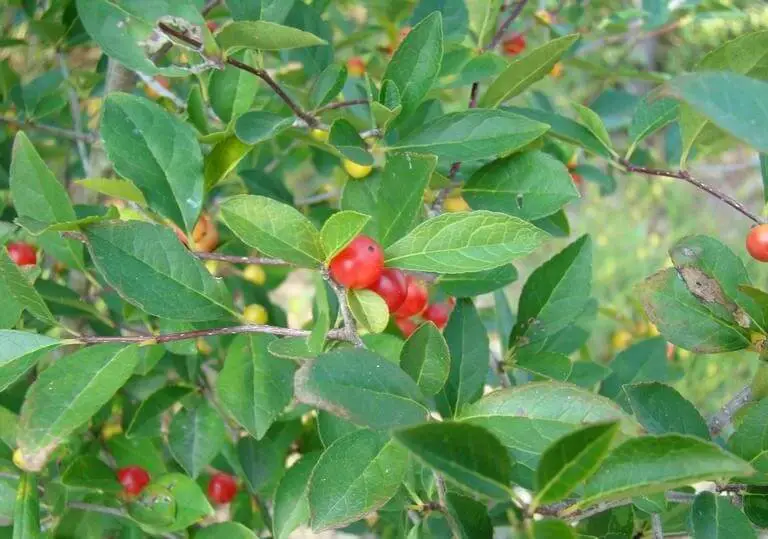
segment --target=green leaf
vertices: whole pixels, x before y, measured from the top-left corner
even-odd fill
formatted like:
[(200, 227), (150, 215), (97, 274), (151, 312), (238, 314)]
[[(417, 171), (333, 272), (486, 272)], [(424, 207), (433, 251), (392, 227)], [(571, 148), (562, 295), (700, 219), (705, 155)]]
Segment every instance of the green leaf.
[(295, 392), (299, 401), (330, 412), (354, 423), (376, 429), (385, 429), (421, 423), (426, 420), (428, 412), (423, 403), (424, 398), (415, 382), (400, 368), (376, 354), (363, 349), (346, 349), (320, 355), (317, 359), (306, 362), (297, 372), (295, 378)]
[(310, 453), (304, 455), (286, 471), (279, 484), (274, 497), (273, 530), (275, 539), (287, 539), (296, 528), (308, 522), (310, 515), (308, 492), (310, 477), (320, 456), (320, 453)]
[(610, 138), (610, 136), (602, 120), (598, 114), (589, 108), (578, 103), (573, 103), (573, 105), (583, 123), (587, 128), (611, 153), (615, 153)]
[(768, 451), (768, 438), (766, 434), (768, 430), (768, 399), (762, 399), (753, 406), (747, 407), (744, 415), (735, 431), (728, 440), (728, 446), (729, 450), (747, 461), (753, 461), (761, 457), (764, 452)]
[(618, 422), (591, 425), (569, 433), (557, 440), (545, 450), (541, 457), (537, 470), (536, 478), (537, 492), (531, 505), (536, 506), (561, 500), (575, 490), (577, 486), (592, 475), (600, 466), (607, 454), (618, 430)]
[(337, 312), (332, 313), (331, 304), (331, 296), (334, 292), (330, 289), (330, 285), (324, 281), (323, 276), (318, 273), (314, 278), (315, 288), (315, 293), (312, 314), (314, 324), (310, 336), (307, 340), (307, 347), (314, 357), (322, 351), (326, 341), (327, 335), (332, 323), (336, 322)]
[(333, 122), (330, 129), (328, 143), (336, 149), (345, 158), (359, 165), (371, 166), (374, 162), (373, 157), (369, 152), (366, 143), (359, 135), (356, 129), (347, 119), (341, 118)]
[(520, 94), (530, 86), (550, 73), (553, 67), (580, 37), (579, 34), (571, 34), (550, 41), (522, 55), (516, 57), (509, 63), (507, 68), (489, 85), (488, 89), (480, 99), (479, 106), (490, 108), (495, 107), (507, 100)]
[(667, 268), (648, 277), (638, 288), (639, 295), (649, 319), (656, 325), (665, 339), (682, 348), (693, 351), (707, 353), (716, 353), (743, 349), (749, 346), (750, 342), (745, 329), (732, 322), (714, 315), (706, 305), (693, 295), (675, 269)]
[(293, 120), (267, 111), (251, 111), (244, 114), (238, 118), (235, 124), (235, 133), (242, 142), (252, 145), (272, 139), (291, 126)]
[(515, 107), (506, 107), (502, 110), (507, 110), (535, 121), (544, 123), (550, 126), (547, 135), (581, 147), (593, 154), (610, 159), (612, 157), (610, 152), (590, 130), (582, 124), (563, 116), (554, 113), (536, 109), (530, 109)]
[(32, 235), (39, 236), (51, 231), (78, 231), (83, 227), (92, 224), (108, 220), (119, 219), (119, 210), (114, 206), (105, 207), (97, 207), (98, 214), (88, 215), (82, 218), (67, 222), (59, 223), (45, 223), (36, 219), (25, 217), (19, 217), (14, 221)]
[(347, 246), (355, 237), (359, 235), (365, 226), (370, 220), (370, 216), (352, 211), (341, 211), (334, 214), (329, 218), (324, 223), (320, 233), (326, 263), (330, 262), (330, 260)]
[(439, 273), (468, 273), (492, 269), (505, 264), (516, 258), (526, 255), (541, 245), (548, 235), (531, 224), (516, 217), (485, 211), (466, 212), (443, 214), (421, 223), (408, 234), (386, 249), (385, 256), (387, 266), (416, 271), (425, 271)]
[[(764, 64), (768, 47), (768, 30), (745, 34), (727, 42), (704, 56), (697, 66), (696, 71), (725, 71), (761, 79), (766, 79), (767, 75), (764, 68)], [(681, 168), (685, 169), (687, 160), (693, 147), (696, 142), (710, 142), (723, 136), (722, 131), (710, 123), (704, 111), (698, 110), (691, 103), (680, 105), (680, 124), (682, 136)], [(737, 91), (735, 87), (727, 89), (731, 92)]]
[(5, 248), (0, 245), (0, 287), (5, 289), (9, 294), (11, 299), (17, 304), (39, 320), (50, 325), (58, 325), (49, 309), (39, 294), (33, 287), (17, 265), (11, 260)]
[(573, 385), (556, 382), (534, 382), (517, 387), (493, 392), (463, 410), (460, 419), (487, 429), (497, 437), (516, 460), (512, 473), (512, 481), (532, 490), (534, 473), (541, 455), (549, 446), (552, 441), (588, 424), (620, 420), (622, 432), (632, 435), (638, 434), (639, 425), (623, 412), (617, 404), (604, 397)]
[(117, 173), (136, 184), (145, 196), (150, 208), (170, 219), (187, 232), (191, 232), (201, 211), (204, 192), (203, 157), (193, 128), (158, 105), (146, 99), (122, 93), (112, 93), (106, 98), (101, 128), (101, 132), (106, 152)]
[(384, 299), (376, 293), (370, 290), (353, 289), (348, 292), (348, 300), (349, 306), (356, 320), (368, 331), (374, 334), (381, 333), (386, 329), (389, 322), (389, 309)]
[[(717, 126), (760, 152), (768, 152), (768, 136), (760, 127), (768, 118), (768, 114), (762, 106), (768, 98), (768, 83), (733, 73), (708, 72), (682, 75), (667, 83), (665, 92), (685, 103)], [(739, 95), (739, 100), (729, 100), (725, 93)]]
[(592, 244), (589, 236), (584, 235), (535, 270), (526, 281), (521, 294), (518, 308), (517, 323), (514, 327), (510, 339), (510, 343), (530, 347), (535, 350), (545, 349), (549, 340), (558, 333), (568, 327), (583, 311), (590, 299), (592, 276)]
[(318, 354), (309, 349), (308, 343), (308, 339), (303, 337), (298, 337), (294, 338), (286, 337), (270, 342), (268, 349), (273, 356), (286, 359), (298, 360), (313, 359)]
[(13, 539), (36, 539), (41, 536), (40, 527), (40, 505), (38, 489), (38, 478), (36, 474), (30, 473), (22, 473), (17, 488), (15, 505), (13, 513)]
[(195, 2), (185, 0), (175, 0), (171, 2), (156, 2), (152, 0), (124, 0), (118, 3), (111, 0), (77, 0), (77, 13), (85, 29), (107, 55), (113, 58), (131, 70), (150, 75), (161, 73), (167, 75), (185, 75), (188, 71), (179, 67), (168, 67), (158, 68), (148, 56), (150, 51), (145, 48), (156, 28), (159, 19), (176, 18), (195, 25), (204, 25), (205, 23)]
[[(230, 65), (226, 65), (223, 69), (212, 71), (208, 83), (208, 94), (211, 107), (217, 116), (226, 124), (238, 119), (252, 107), (259, 88), (260, 80), (253, 74)], [(242, 60), (246, 63), (252, 63), (253, 59), (250, 53), (235, 56), (238, 60)], [(258, 113), (273, 114), (263, 111), (253, 111)], [(249, 141), (240, 137), (245, 143)]]
[(407, 448), (424, 464), (431, 467), (473, 494), (494, 499), (507, 499), (510, 494), (510, 458), (499, 440), (485, 429), (471, 424), (458, 422), (442, 422), (440, 423), (427, 423), (395, 432), (394, 436), (396, 440)]
[[(15, 209), (19, 217), (26, 217), (49, 224), (75, 221), (77, 217), (65, 188), (47, 166), (25, 134), (19, 131), (14, 141), (9, 176), (9, 182)], [(79, 242), (61, 238), (57, 233), (51, 232), (42, 235), (38, 240), (45, 249), (67, 265), (80, 268), (84, 267), (83, 248)]]
[(422, 215), (424, 193), (437, 162), (434, 156), (407, 153), (393, 152), (388, 154), (376, 200), (376, 215), (378, 226), (378, 240), (385, 249), (408, 233), (416, 224)]
[(442, 19), (440, 13), (432, 13), (415, 25), (396, 50), (386, 69), (382, 79), (392, 81), (399, 90), (400, 100), (403, 115), (409, 115), (413, 113), (436, 81), (440, 71), (443, 55), (443, 40)]
[(469, 27), (476, 37), (478, 47), (484, 47), (489, 43), (496, 31), (498, 18), (501, 11), (502, 0), (466, 0), (469, 16)]
[(216, 391), (219, 401), (224, 409), (254, 438), (261, 439), (275, 420), (290, 403), (293, 395), (293, 375), (295, 368), (293, 363), (273, 356), (269, 350), (270, 345), (278, 339), (269, 335), (250, 334), (236, 337), (230, 345), (224, 365), (217, 378)]
[[(241, 474), (245, 477), (250, 491), (262, 494), (272, 493), (282, 474), (286, 456), (284, 449), (267, 436), (259, 441), (249, 437), (243, 437), (237, 443), (237, 461), (234, 465), (238, 465), (243, 469)], [(299, 432), (294, 432), (292, 436), (297, 436)]]
[(281, 50), (326, 45), (326, 41), (309, 32), (262, 20), (257, 21), (238, 21), (225, 25), (216, 35), (216, 41), (228, 56), (232, 51), (242, 49), (265, 50)]
[(443, 391), (438, 397), (439, 408), (444, 417), (455, 416), (467, 405), (473, 402), (481, 396), (489, 368), (489, 339), (483, 322), (471, 299), (462, 299), (457, 301), (444, 332), (444, 336), (450, 353), (450, 369)]
[(440, 275), (435, 282), (443, 292), (450, 296), (458, 298), (471, 297), (493, 292), (515, 281), (518, 277), (518, 273), (515, 267), (511, 264), (507, 264), (493, 269), (477, 272), (457, 274), (448, 274)]
[(192, 408), (185, 408), (175, 414), (170, 424), (168, 434), (168, 446), (173, 457), (192, 478), (196, 478), (221, 450), (226, 442), (226, 426), (217, 411), (206, 400), (202, 400)]
[(126, 437), (130, 438), (137, 437), (156, 437), (161, 431), (161, 421), (163, 416), (168, 409), (176, 403), (194, 391), (193, 387), (176, 385), (174, 386), (166, 386), (153, 393), (145, 399), (141, 401), (138, 408), (133, 415), (129, 424), (125, 432)]
[(347, 78), (347, 70), (346, 66), (335, 64), (331, 64), (322, 71), (316, 79), (310, 91), (309, 100), (310, 106), (314, 109), (321, 107), (333, 101), (343, 88)]
[(143, 489), (138, 497), (130, 500), (127, 505), (128, 514), (142, 527), (153, 532), (159, 532), (159, 528), (169, 526), (174, 523), (177, 510), (177, 504), (169, 489), (164, 486), (152, 484), (151, 483)]
[(206, 190), (210, 190), (223, 180), (231, 173), (235, 170), (237, 166), (253, 148), (253, 145), (245, 143), (234, 135), (229, 135), (215, 143), (213, 149), (204, 157), (204, 178)]
[[(576, 533), (571, 525), (561, 520), (551, 519), (541, 519), (533, 522), (532, 529), (532, 539), (577, 539)], [(579, 535), (578, 537), (585, 539), (589, 536)]]
[(312, 223), (295, 208), (263, 196), (239, 195), (228, 199), (221, 204), (221, 219), (243, 242), (268, 256), (280, 258), (299, 266), (318, 267), (324, 259), (320, 235)]
[(409, 21), (412, 24), (417, 23), (434, 12), (440, 13), (443, 22), (446, 41), (461, 42), (467, 34), (468, 26), (468, 11), (464, 0), (420, 0), (414, 10)]
[(430, 121), (409, 133), (404, 138), (388, 148), (389, 151), (396, 150), (433, 154), (441, 158), (457, 161), (466, 161), (498, 156), (518, 150), (536, 140), (548, 131), (550, 126), (504, 110), (480, 109), (472, 109), (467, 111), (448, 113)]
[(755, 298), (744, 291), (743, 287), (752, 283), (741, 259), (717, 239), (702, 235), (692, 235), (679, 240), (669, 249), (670, 257), (678, 273), (694, 296), (702, 300), (704, 306), (716, 316), (745, 328), (750, 327), (750, 319), (764, 330), (768, 330), (768, 317)]
[(442, 389), (448, 377), (451, 361), (448, 346), (440, 331), (433, 323), (429, 322), (420, 326), (406, 341), (401, 351), (400, 362), (401, 368), (413, 378), (425, 395), (434, 395)]
[(629, 160), (637, 145), (644, 139), (676, 120), (679, 114), (679, 105), (675, 100), (668, 98), (663, 98), (659, 97), (658, 92), (651, 92), (644, 97), (638, 104), (634, 112), (629, 129), (628, 134), (630, 145), (625, 156)]
[(646, 436), (628, 440), (612, 451), (600, 468), (586, 484), (583, 498), (578, 505), (584, 507), (602, 501), (617, 499), (625, 497), (651, 494), (689, 485), (703, 480), (714, 480), (753, 473), (752, 467), (744, 461), (713, 444), (693, 437), (674, 434), (660, 436)]
[(159, 477), (150, 484), (162, 488), (167, 489), (171, 496), (175, 500), (177, 509), (173, 523), (160, 527), (161, 531), (168, 532), (182, 530), (198, 522), (207, 516), (212, 515), (214, 511), (201, 488), (192, 478), (180, 473), (171, 473)]
[(61, 342), (43, 335), (24, 331), (8, 330), (0, 330), (0, 392), (9, 387), (35, 365), (38, 359), (46, 353), (59, 347)]
[(119, 493), (122, 489), (122, 485), (118, 482), (115, 471), (102, 461), (94, 456), (87, 455), (83, 455), (76, 458), (64, 471), (61, 476), (61, 483), (71, 488), (92, 490), (114, 494)]
[(385, 434), (366, 430), (359, 430), (335, 441), (320, 457), (312, 472), (308, 489), (308, 497), (312, 527), (315, 532), (351, 523), (380, 508), (396, 494), (405, 475), (408, 463), (407, 452)]
[(40, 374), (28, 391), (21, 409), (18, 438), (18, 445), (27, 470), (40, 470), (50, 454), (60, 442), (99, 411), (125, 383), (132, 374), (139, 360), (138, 347), (106, 344), (87, 347), (59, 359)]
[(487, 164), (471, 176), (462, 189), (462, 196), (474, 210), (487, 210), (501, 212), (528, 220), (540, 219), (554, 213), (573, 200), (579, 198), (579, 192), (575, 187), (569, 171), (563, 163), (546, 153), (535, 151), (516, 154)]
[(195, 534), (195, 539), (257, 539), (258, 537), (255, 532), (239, 522), (222, 522), (207, 526), (203, 528)]
[(231, 296), (221, 280), (214, 278), (200, 261), (186, 249), (170, 228), (140, 221), (128, 221), (93, 225), (86, 229), (89, 250), (94, 263), (107, 282), (126, 300), (152, 315), (175, 320), (204, 321), (221, 319), (232, 313)]
[(187, 112), (189, 120), (202, 135), (208, 134), (210, 130), (206, 108), (207, 104), (203, 101), (201, 86), (197, 84), (193, 84), (190, 89), (187, 99)]
[(761, 175), (763, 184), (763, 196), (764, 202), (768, 203), (768, 154), (761, 153), (759, 156), (760, 164)]
[(706, 440), (710, 439), (709, 431), (706, 423), (695, 406), (683, 397), (672, 387), (656, 382), (628, 385), (623, 387), (635, 416), (649, 434), (678, 433), (692, 435)]
[(655, 337), (642, 340), (633, 344), (618, 354), (610, 363), (611, 374), (603, 382), (600, 389), (600, 394), (624, 404), (627, 402), (622, 389), (624, 385), (645, 382), (666, 381), (668, 377), (668, 361), (666, 355), (667, 344), (663, 338)]
[(691, 508), (690, 526), (693, 539), (742, 539), (758, 538), (749, 521), (742, 511), (732, 505), (729, 498), (718, 496), (710, 492), (701, 492), (696, 497)]
[(609, 375), (610, 369), (598, 363), (586, 360), (580, 361), (572, 361), (566, 354), (549, 351), (533, 351), (525, 347), (515, 353), (515, 367), (519, 368), (536, 375), (558, 381), (568, 382), (588, 388), (592, 388), (597, 383)]

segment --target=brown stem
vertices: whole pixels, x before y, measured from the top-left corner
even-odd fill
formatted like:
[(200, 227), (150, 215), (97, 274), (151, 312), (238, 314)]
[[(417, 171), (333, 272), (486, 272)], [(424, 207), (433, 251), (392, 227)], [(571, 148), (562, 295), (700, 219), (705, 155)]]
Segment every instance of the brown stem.
[(326, 105), (318, 108), (314, 112), (317, 114), (330, 110), (338, 109), (348, 107), (359, 105), (364, 105), (369, 103), (369, 99), (357, 99), (332, 103)]
[[(304, 121), (308, 126), (313, 127), (319, 122), (315, 117), (303, 110), (279, 85), (266, 70), (254, 67), (244, 63), (232, 57), (228, 57), (225, 61), (229, 65), (250, 73), (260, 78), (284, 101), (297, 117)], [(175, 38), (200, 52), (202, 48), (202, 43), (182, 32), (176, 30), (164, 23), (160, 22), (157, 27), (164, 33)]]
[(332, 279), (327, 271), (323, 269), (323, 277), (332, 289), (337, 297), (339, 304), (339, 309), (341, 313), (344, 325), (341, 329), (347, 341), (352, 343), (357, 347), (366, 348), (357, 330), (356, 322), (348, 303), (347, 294), (347, 290)]
[(718, 435), (724, 428), (730, 424), (733, 417), (737, 412), (752, 400), (753, 394), (752, 387), (749, 385), (743, 388), (714, 415), (708, 420), (708, 426), (710, 433), (713, 437)]
[[(216, 336), (255, 333), (264, 333), (284, 337), (308, 337), (311, 333), (310, 331), (266, 325), (247, 324), (242, 325), (155, 335), (119, 336), (79, 336), (74, 340), (81, 344), (122, 343), (129, 344), (136, 343), (140, 344), (145, 343), (156, 344)], [(330, 330), (327, 337), (334, 340), (348, 340), (346, 332), (342, 329)]]
[(672, 171), (638, 166), (631, 164), (627, 159), (620, 159), (619, 162), (625, 168), (627, 172), (632, 172), (654, 176), (666, 177), (685, 181), (708, 193), (736, 210), (753, 221), (757, 224), (763, 224), (765, 221), (751, 212), (741, 203), (724, 193), (711, 186), (696, 179), (687, 171), (684, 170)]
[(439, 501), (439, 505), (438, 510), (442, 512), (448, 524), (454, 538), (459, 539), (462, 537), (461, 529), (458, 523), (448, 509), (447, 498), (447, 491), (444, 478), (439, 473), (434, 472), (435, 483)]
[(489, 44), (485, 49), (488, 50), (495, 49), (500, 42), (510, 24), (521, 14), (528, 0), (519, 0), (514, 7), (508, 16), (499, 27), (497, 31)]

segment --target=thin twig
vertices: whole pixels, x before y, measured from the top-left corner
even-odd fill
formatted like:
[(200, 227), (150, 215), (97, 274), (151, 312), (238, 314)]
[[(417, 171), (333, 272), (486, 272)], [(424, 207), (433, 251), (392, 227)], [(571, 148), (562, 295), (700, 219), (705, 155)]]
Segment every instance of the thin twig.
[(321, 193), (301, 199), (297, 199), (294, 203), (298, 206), (315, 204), (321, 202), (323, 202), (337, 198), (340, 194), (336, 191), (331, 191), (329, 192)]
[(444, 479), (439, 473), (434, 472), (435, 484), (440, 506), (438, 510), (440, 510), (444, 516), (452, 532), (454, 538), (458, 539), (462, 537), (461, 529), (458, 523), (449, 510), (447, 502), (447, 491)]
[(753, 394), (752, 388), (748, 385), (743, 388), (714, 415), (708, 420), (708, 427), (711, 435), (716, 436), (731, 423), (733, 416), (748, 403), (752, 400)]
[(91, 178), (90, 163), (85, 142), (81, 136), (83, 132), (82, 123), (82, 114), (78, 95), (74, 87), (69, 80), (70, 74), (66, 61), (66, 56), (62, 53), (58, 51), (57, 56), (59, 62), (60, 70), (67, 85), (67, 90), (74, 130), (76, 135), (75, 142), (85, 175)]
[(522, 12), (528, 0), (519, 0), (506, 19), (502, 23), (489, 44), (485, 49), (488, 50), (496, 48), (500, 42), (509, 26)]
[(317, 114), (331, 110), (354, 106), (359, 105), (365, 105), (369, 103), (368, 99), (362, 98), (364, 99), (357, 99), (351, 100), (332, 103), (323, 106), (315, 109), (314, 113)]
[(498, 378), (500, 382), (501, 387), (506, 388), (511, 387), (511, 383), (504, 368), (501, 358), (497, 354), (494, 350), (491, 350), (490, 355), (490, 360), (492, 369), (496, 373)]
[(736, 210), (753, 221), (757, 224), (764, 224), (764, 220), (751, 212), (742, 204), (719, 190), (694, 178), (688, 171), (682, 170), (674, 171), (644, 167), (634, 165), (624, 159), (620, 159), (619, 163), (625, 168), (627, 172), (633, 172), (647, 175), (671, 178), (685, 181), (708, 193)]
[(611, 509), (628, 505), (632, 503), (632, 499), (621, 499), (619, 500), (608, 501), (599, 503), (593, 506), (571, 512), (566, 511), (565, 513), (560, 516), (569, 522), (582, 520)]
[(337, 297), (339, 304), (339, 309), (341, 313), (344, 326), (341, 330), (346, 340), (350, 342), (357, 347), (364, 348), (365, 346), (357, 330), (356, 322), (349, 306), (346, 289), (334, 281), (330, 276), (326, 269), (322, 273), (324, 279), (332, 289)]
[[(256, 333), (270, 334), (282, 337), (309, 337), (311, 331), (266, 325), (244, 324), (245, 325), (232, 326), (184, 332), (160, 334), (156, 335), (116, 336), (98, 336), (82, 335), (77, 337), (73, 340), (81, 344), (121, 343), (130, 344), (134, 343), (145, 344), (156, 344), (216, 336)], [(349, 340), (346, 332), (343, 328), (330, 330), (326, 337), (333, 340)]]
[[(232, 57), (225, 58), (225, 63), (254, 75), (261, 79), (284, 101), (297, 117), (304, 121), (308, 126), (313, 127), (319, 122), (315, 117), (303, 110), (300, 105), (293, 100), (272, 77), (266, 70), (248, 65)], [(165, 34), (177, 39), (198, 51), (202, 53), (202, 43), (182, 32), (176, 30), (164, 23), (160, 22), (157, 27)]]
[(67, 129), (45, 124), (41, 124), (31, 120), (27, 120), (21, 121), (14, 118), (4, 117), (0, 117), (0, 122), (22, 129), (29, 128), (50, 134), (57, 137), (65, 138), (75, 140), (81, 140), (90, 143), (95, 143), (99, 140), (94, 134), (88, 133), (80, 133)]
[(213, 260), (239, 264), (280, 265), (288, 265), (290, 264), (284, 260), (264, 257), (255, 257), (230, 255), (212, 252), (194, 252), (193, 254), (197, 257), (203, 260)]
[(661, 519), (661, 515), (658, 513), (652, 513), (651, 516), (651, 521), (653, 537), (655, 539), (663, 539), (664, 535), (662, 523)]

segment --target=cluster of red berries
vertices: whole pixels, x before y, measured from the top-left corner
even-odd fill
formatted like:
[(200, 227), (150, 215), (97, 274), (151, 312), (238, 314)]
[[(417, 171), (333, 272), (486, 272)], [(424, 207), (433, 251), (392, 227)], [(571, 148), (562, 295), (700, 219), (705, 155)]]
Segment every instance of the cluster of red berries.
[(9, 256), (14, 263), (19, 266), (34, 265), (37, 263), (37, 255), (33, 246), (29, 244), (21, 242), (13, 242), (7, 244), (7, 251)]
[(428, 291), (421, 281), (396, 269), (384, 267), (384, 254), (377, 242), (365, 235), (359, 235), (348, 246), (332, 259), (329, 267), (331, 276), (336, 282), (348, 288), (357, 289), (369, 289), (383, 298), (400, 329), (407, 338), (420, 325), (412, 318), (420, 315), (424, 320), (431, 321), (439, 328), (445, 327), (453, 306), (452, 300), (441, 303), (428, 304)]
[[(237, 492), (237, 484), (235, 478), (230, 475), (223, 473), (215, 473), (209, 481), (207, 490), (209, 498), (216, 503), (221, 504), (227, 504), (234, 498)], [(118, 480), (126, 493), (132, 496), (138, 495), (150, 481), (150, 475), (145, 469), (139, 466), (130, 466), (118, 469), (117, 476)]]

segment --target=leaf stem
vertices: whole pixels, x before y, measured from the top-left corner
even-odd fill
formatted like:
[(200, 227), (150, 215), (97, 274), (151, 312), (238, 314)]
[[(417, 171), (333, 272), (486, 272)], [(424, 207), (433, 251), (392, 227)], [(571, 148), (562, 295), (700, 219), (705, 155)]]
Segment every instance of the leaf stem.
[[(317, 118), (302, 109), (301, 106), (292, 99), (272, 77), (266, 70), (248, 65), (232, 57), (229, 57), (224, 60), (227, 64), (252, 74), (260, 78), (281, 98), (297, 117), (304, 121), (309, 127), (313, 127), (318, 124)], [(183, 32), (178, 31), (164, 23), (159, 22), (158, 27), (162, 32), (169, 36), (173, 37), (202, 53), (202, 43)]]
[(319, 114), (326, 111), (349, 107), (359, 105), (364, 105), (369, 103), (368, 99), (363, 98), (361, 99), (355, 99), (351, 100), (332, 103), (325, 105), (314, 110), (314, 114)]
[(694, 178), (688, 171), (684, 170), (673, 171), (639, 166), (634, 165), (625, 159), (620, 159), (619, 164), (625, 168), (626, 172), (631, 172), (654, 176), (666, 177), (685, 181), (708, 193), (736, 210), (757, 224), (764, 224), (764, 220), (751, 212), (742, 204), (728, 195), (709, 185)]
[(716, 436), (730, 424), (734, 415), (742, 408), (752, 400), (753, 394), (751, 386), (747, 385), (734, 395), (721, 409), (721, 410), (711, 417), (708, 422), (708, 426), (711, 436)]
[(507, 29), (510, 25), (522, 12), (528, 0), (519, 0), (515, 5), (510, 14), (501, 24), (494, 35), (491, 41), (485, 49), (486, 50), (490, 50), (496, 48), (501, 41)]
[(664, 535), (662, 523), (661, 519), (661, 515), (658, 513), (651, 513), (651, 521), (653, 537), (655, 539), (663, 539)]

